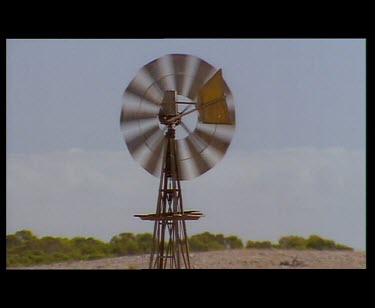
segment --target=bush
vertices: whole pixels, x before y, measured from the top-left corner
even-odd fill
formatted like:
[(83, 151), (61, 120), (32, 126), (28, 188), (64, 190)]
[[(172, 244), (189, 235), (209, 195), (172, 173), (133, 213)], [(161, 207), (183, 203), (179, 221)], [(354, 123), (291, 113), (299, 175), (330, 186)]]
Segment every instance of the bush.
[(255, 248), (255, 242), (250, 240), (248, 240), (246, 244), (246, 248), (248, 249), (249, 248)]
[(27, 241), (33, 240), (38, 238), (33, 234), (33, 232), (29, 230), (20, 230), (22, 231), (17, 231), (15, 234), (15, 236), (22, 240)]
[(109, 244), (93, 238), (76, 237), (72, 239), (48, 236), (41, 238), (36, 237), (30, 230), (23, 230), (7, 236), (7, 241), (6, 262), (7, 266), (17, 266), (39, 264), (46, 264), (71, 260), (91, 259), (111, 256)]
[(138, 244), (139, 249), (141, 253), (150, 253), (152, 252), (153, 242), (153, 238), (152, 234), (148, 233), (142, 233), (136, 235), (136, 240)]
[(17, 247), (21, 246), (22, 245), (24, 241), (20, 238), (15, 235), (16, 234), (6, 235), (6, 246), (7, 250)]
[(236, 236), (232, 235), (224, 238), (224, 242), (227, 248), (232, 249), (240, 249), (244, 247), (242, 240)]
[(226, 246), (224, 236), (220, 234), (215, 235), (208, 232), (204, 232), (204, 233), (193, 235), (189, 240), (190, 251), (210, 251), (215, 250), (226, 249)]
[(65, 241), (61, 238), (60, 238), (48, 236), (35, 241), (29, 245), (30, 249), (38, 249), (42, 251), (46, 254), (61, 253), (69, 253), (71, 250), (71, 246), (70, 248), (69, 242)]
[(335, 247), (335, 249), (340, 250), (347, 250), (351, 251), (355, 250), (351, 247), (341, 244), (336, 244)]
[(234, 235), (229, 235), (231, 236), (226, 237), (222, 234), (214, 234), (207, 232), (202, 232), (204, 233), (192, 235), (189, 240), (190, 251), (208, 251), (226, 249), (239, 249), (243, 248), (243, 243), (241, 239)]
[(251, 248), (264, 249), (268, 249), (272, 247), (272, 245), (270, 241), (253, 241), (249, 240), (246, 245), (246, 248)]
[(279, 248), (282, 249), (305, 249), (306, 247), (306, 241), (303, 237), (291, 235), (289, 236), (285, 236), (280, 238), (278, 242), (279, 244)]
[(136, 239), (136, 236), (132, 233), (122, 233), (118, 235), (113, 237), (110, 242), (111, 250), (115, 255), (120, 256), (131, 254), (136, 254), (141, 253), (142, 250), (140, 248)]
[(72, 249), (71, 253), (78, 259), (93, 259), (111, 256), (111, 252), (110, 249), (109, 244), (103, 242), (103, 241), (96, 239), (92, 237), (87, 238), (83, 237), (75, 237), (70, 241), (70, 245)]
[(308, 248), (318, 250), (330, 250), (335, 249), (335, 243), (333, 240), (325, 239), (322, 238), (317, 235), (310, 235), (306, 242), (306, 248)]
[(329, 239), (325, 239), (317, 235), (313, 234), (306, 239), (302, 237), (298, 236), (293, 236), (295, 235), (281, 237), (279, 240), (279, 248), (284, 249), (304, 249), (325, 250), (353, 250), (352, 248), (341, 244), (336, 244), (333, 240)]

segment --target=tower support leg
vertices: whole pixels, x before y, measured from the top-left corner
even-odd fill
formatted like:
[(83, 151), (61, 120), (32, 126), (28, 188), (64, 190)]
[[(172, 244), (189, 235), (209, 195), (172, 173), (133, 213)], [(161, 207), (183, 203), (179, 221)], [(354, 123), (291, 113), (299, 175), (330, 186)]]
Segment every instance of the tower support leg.
[(186, 268), (190, 268), (190, 263), (188, 241), (186, 230), (186, 223), (184, 217), (184, 213), (181, 188), (178, 173), (176, 146), (175, 139), (175, 132), (173, 128), (169, 126), (165, 139), (164, 158), (162, 168), (154, 226), (153, 241), (153, 247), (150, 259), (149, 268), (154, 269), (177, 268), (175, 269)]

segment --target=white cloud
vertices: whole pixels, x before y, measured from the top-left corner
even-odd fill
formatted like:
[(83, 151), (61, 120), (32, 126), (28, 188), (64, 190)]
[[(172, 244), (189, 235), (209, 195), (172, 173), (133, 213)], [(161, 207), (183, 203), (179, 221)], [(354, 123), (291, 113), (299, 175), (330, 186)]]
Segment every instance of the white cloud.
[[(182, 183), (185, 208), (202, 210), (207, 216), (198, 221), (188, 223), (189, 235), (206, 230), (213, 232), (238, 235), (245, 241), (249, 239), (267, 239), (275, 241), (282, 235), (291, 234), (307, 235), (315, 233), (361, 249), (365, 249), (365, 151), (340, 148), (317, 149), (304, 147), (287, 149), (250, 152), (230, 150), (222, 162), (201, 177)], [(27, 227), (40, 235), (48, 234), (65, 236), (90, 235), (107, 240), (114, 235), (124, 231), (139, 232), (152, 232), (153, 224), (133, 218), (133, 214), (152, 212), (155, 208), (159, 180), (150, 175), (134, 162), (126, 150), (122, 152), (90, 152), (79, 149), (69, 151), (29, 155), (7, 154), (7, 234)]]

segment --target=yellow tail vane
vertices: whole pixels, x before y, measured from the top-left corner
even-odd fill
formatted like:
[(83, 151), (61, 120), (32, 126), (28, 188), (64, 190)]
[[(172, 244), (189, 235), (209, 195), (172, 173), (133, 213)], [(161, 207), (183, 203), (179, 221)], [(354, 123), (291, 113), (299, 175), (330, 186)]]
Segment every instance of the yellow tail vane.
[(226, 100), (224, 94), (224, 84), (222, 76), (222, 70), (220, 69), (199, 89), (198, 93), (197, 108), (199, 113), (199, 117), (201, 122), (207, 124), (233, 124), (229, 114)]

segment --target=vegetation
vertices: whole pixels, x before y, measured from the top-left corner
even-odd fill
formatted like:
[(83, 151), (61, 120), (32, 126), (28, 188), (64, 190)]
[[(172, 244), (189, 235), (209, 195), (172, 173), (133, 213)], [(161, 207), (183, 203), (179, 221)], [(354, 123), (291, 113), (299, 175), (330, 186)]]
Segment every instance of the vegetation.
[(340, 244), (339, 243), (335, 245), (335, 249), (338, 250), (348, 250), (353, 251), (353, 248), (346, 245)]
[[(6, 236), (6, 258), (7, 266), (15, 267), (20, 266), (25, 266), (37, 264), (45, 264), (76, 260), (86, 260), (137, 254), (141, 254), (150, 253), (152, 249), (152, 234), (148, 233), (135, 234), (127, 232), (113, 236), (109, 242), (105, 242), (91, 237), (80, 237), (68, 238), (47, 236), (39, 238), (31, 230), (22, 230)], [(280, 238), (277, 244), (273, 244), (269, 241), (253, 241), (249, 240), (246, 245), (246, 248), (256, 248), (267, 249), (271, 248), (284, 249), (353, 250), (352, 248), (342, 244), (337, 244), (331, 240), (322, 238), (317, 235), (312, 235), (306, 239), (302, 237), (293, 235), (288, 235)], [(204, 232), (190, 237), (189, 242), (190, 251), (206, 251), (226, 249), (239, 249), (244, 248), (242, 240), (235, 235), (225, 236), (222, 234), (213, 234), (209, 232)]]
[(109, 243), (110, 249), (113, 254), (117, 256), (130, 255), (139, 254), (150, 253), (152, 249), (152, 235), (149, 233), (144, 233), (135, 235), (132, 233), (122, 233), (113, 237)]
[(208, 232), (204, 232), (204, 233), (193, 235), (189, 240), (190, 251), (207, 251), (225, 249), (234, 249), (243, 248), (243, 244), (241, 239), (236, 236), (232, 235), (224, 238), (223, 234), (212, 234)]
[(23, 230), (10, 235), (7, 235), (6, 240), (7, 266), (15, 266), (52, 263), (73, 260), (93, 259), (105, 257), (114, 256), (111, 251), (111, 247), (106, 243), (91, 237), (87, 238), (83, 237), (75, 237), (71, 239), (66, 238), (46, 236), (46, 237), (39, 238), (29, 230)]
[(289, 249), (297, 249), (301, 250), (303, 249), (326, 250), (354, 250), (350, 247), (342, 244), (336, 244), (333, 240), (321, 238), (320, 236), (313, 234), (308, 237), (307, 239), (300, 236), (292, 235), (284, 236), (279, 239), (278, 244), (272, 244), (268, 241), (248, 241), (245, 248), (266, 248)]
[(306, 249), (306, 241), (303, 237), (299, 236), (289, 235), (291, 236), (285, 236), (280, 238), (278, 242), (280, 250), (281, 249)]
[(254, 248), (263, 249), (267, 249), (272, 247), (272, 245), (270, 241), (253, 241), (249, 240), (246, 245), (246, 248)]

